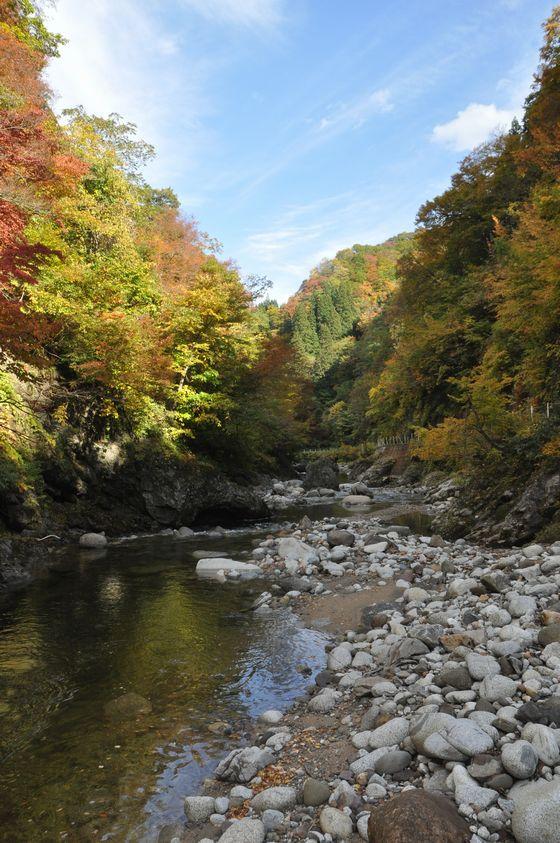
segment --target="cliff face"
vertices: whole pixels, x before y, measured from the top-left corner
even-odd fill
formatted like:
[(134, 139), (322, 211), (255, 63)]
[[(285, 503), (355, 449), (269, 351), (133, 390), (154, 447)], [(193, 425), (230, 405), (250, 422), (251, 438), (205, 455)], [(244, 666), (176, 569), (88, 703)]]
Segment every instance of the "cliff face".
[(164, 452), (159, 443), (137, 445), (131, 442), (108, 442), (83, 450), (75, 440), (50, 450), (44, 459), (34, 465), (25, 482), (19, 477), (5, 478), (0, 493), (0, 520), (7, 533), (40, 534), (92, 530), (118, 535), (133, 531), (190, 525), (204, 518), (228, 521), (267, 515), (267, 507), (252, 487), (229, 477), (216, 466), (198, 459)]

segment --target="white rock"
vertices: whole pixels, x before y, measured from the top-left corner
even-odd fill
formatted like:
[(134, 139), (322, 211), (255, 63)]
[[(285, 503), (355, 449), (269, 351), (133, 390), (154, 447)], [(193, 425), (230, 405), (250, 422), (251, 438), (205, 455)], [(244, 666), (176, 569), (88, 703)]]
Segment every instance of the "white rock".
[(423, 603), (427, 602), (430, 598), (430, 593), (424, 589), (417, 587), (411, 587), (405, 592), (404, 596), (405, 602), (414, 602)]
[(349, 649), (343, 646), (338, 646), (329, 653), (327, 660), (327, 665), (328, 669), (336, 672), (342, 670), (347, 667), (352, 663), (352, 655)]
[(527, 558), (535, 558), (543, 554), (544, 549), (541, 545), (537, 544), (533, 544), (526, 547), (522, 550), (523, 555)]
[(409, 733), (410, 724), (408, 719), (403, 717), (396, 717), (375, 729), (370, 733), (369, 744), (372, 749), (378, 749), (382, 747), (397, 745), (407, 737)]
[(339, 841), (347, 840), (351, 837), (353, 830), (353, 826), (352, 819), (345, 813), (334, 808), (326, 806), (322, 809), (319, 820), (321, 830), (325, 834), (330, 834), (334, 841)]
[(234, 807), (237, 807), (249, 799), (253, 797), (253, 790), (242, 785), (235, 785), (230, 791), (229, 797), (231, 805)]
[(254, 796), (251, 801), (251, 806), (256, 810), (261, 812), (268, 809), (279, 811), (284, 811), (290, 809), (296, 804), (297, 794), (294, 788), (286, 786), (276, 786), (265, 789)]
[(377, 553), (384, 553), (388, 546), (388, 542), (383, 541), (376, 543), (367, 545), (363, 549), (365, 553), (369, 555)]
[(534, 597), (526, 595), (515, 594), (510, 597), (508, 605), (508, 609), (511, 615), (516, 618), (533, 614), (537, 608), (537, 603)]
[(242, 782), (248, 782), (255, 776), (260, 769), (271, 763), (274, 759), (273, 753), (269, 750), (255, 746), (238, 749), (234, 749), (217, 765), (215, 772), (215, 777), (224, 780)]
[(246, 819), (242, 819), (234, 822), (219, 839), (219, 843), (264, 843), (266, 832), (264, 825), (260, 820)]
[(544, 725), (533, 723), (529, 723), (522, 729), (522, 738), (531, 742), (540, 760), (547, 765), (553, 767), (560, 763), (560, 749), (553, 729)]
[(341, 693), (331, 688), (324, 688), (308, 702), (308, 708), (318, 713), (326, 713), (332, 710), (335, 706), (338, 700), (342, 695)]
[(370, 653), (361, 651), (357, 653), (352, 662), (352, 666), (357, 668), (364, 667), (370, 667), (373, 663), (373, 658)]
[(374, 772), (377, 761), (385, 755), (392, 749), (397, 749), (396, 745), (392, 747), (383, 747), (375, 750), (360, 757), (350, 764), (351, 771), (356, 775), (365, 772)]
[(463, 754), (469, 757), (492, 750), (494, 743), (493, 738), (482, 728), (473, 721), (469, 719), (459, 719), (453, 726), (444, 732), (444, 736), (448, 743)]
[(282, 720), (284, 715), (281, 711), (277, 710), (268, 710), (259, 715), (259, 721), (265, 724), (270, 725), (276, 725)]
[(358, 818), (357, 823), (357, 827), (358, 833), (361, 839), (365, 841), (369, 840), (368, 832), (368, 828), (369, 814), (364, 814)]
[(469, 653), (466, 657), (466, 661), (467, 667), (471, 676), (474, 680), (481, 680), (488, 676), (496, 675), (501, 673), (500, 665), (494, 657), (482, 655), (477, 653)]
[(199, 560), (196, 566), (196, 572), (199, 577), (213, 579), (221, 579), (220, 574), (236, 574), (242, 578), (246, 579), (262, 576), (262, 572), (258, 565), (250, 563), (246, 563), (225, 558), (208, 558)]
[(307, 544), (293, 537), (284, 537), (277, 540), (277, 552), (280, 557), (285, 560), (289, 560), (306, 564), (313, 562), (317, 560), (317, 555), (314, 549)]
[(82, 534), (79, 539), (79, 545), (84, 548), (92, 549), (105, 547), (107, 544), (107, 539), (104, 533), (96, 533), (92, 532)]

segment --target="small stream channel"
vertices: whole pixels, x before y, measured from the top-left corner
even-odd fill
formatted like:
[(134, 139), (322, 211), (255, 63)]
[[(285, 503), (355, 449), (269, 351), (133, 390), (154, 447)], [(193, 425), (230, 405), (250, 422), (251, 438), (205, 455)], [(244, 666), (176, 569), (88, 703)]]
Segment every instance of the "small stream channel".
[[(262, 617), (248, 611), (264, 581), (224, 586), (196, 578), (193, 551), (206, 548), (238, 559), (279, 522), (301, 518), (305, 511), (311, 518), (358, 516), (336, 502), (283, 513), (275, 521), (230, 532), (223, 539), (210, 539), (202, 534), (184, 541), (158, 536), (113, 543), (101, 554), (67, 548), (47, 575), (0, 598), (0, 840), (12, 843), (39, 841), (157, 841), (162, 828), (183, 817), (182, 798), (196, 791), (218, 761), (232, 746), (241, 742), (248, 724), (265, 709), (286, 707), (304, 691), (314, 673), (323, 667), (325, 636), (320, 631), (304, 629), (287, 609)], [(129, 691), (149, 699), (153, 711), (141, 717), (115, 721), (105, 715), (104, 704)], [(366, 515), (386, 504), (376, 503), (361, 512)], [(225, 736), (219, 722), (228, 724), (231, 733)]]

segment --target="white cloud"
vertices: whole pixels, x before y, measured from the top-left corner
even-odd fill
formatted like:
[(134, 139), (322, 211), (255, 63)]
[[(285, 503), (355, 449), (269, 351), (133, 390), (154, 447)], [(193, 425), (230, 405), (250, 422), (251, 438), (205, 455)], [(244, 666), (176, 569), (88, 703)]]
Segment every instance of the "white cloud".
[(255, 29), (272, 29), (282, 22), (279, 0), (182, 0), (183, 5), (198, 13), (211, 22)]
[(486, 105), (478, 103), (471, 103), (463, 110), (458, 112), (455, 118), (446, 123), (435, 126), (432, 133), (432, 141), (443, 144), (456, 151), (462, 151), (469, 150), (487, 140), (498, 131), (508, 129), (517, 112), (517, 109), (499, 109), (493, 104)]

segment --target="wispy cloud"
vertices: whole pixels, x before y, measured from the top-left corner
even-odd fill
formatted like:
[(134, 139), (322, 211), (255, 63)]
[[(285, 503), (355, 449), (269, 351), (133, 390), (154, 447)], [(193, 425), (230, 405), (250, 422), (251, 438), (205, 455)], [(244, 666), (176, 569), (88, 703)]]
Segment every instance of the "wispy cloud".
[(373, 91), (351, 102), (332, 107), (320, 121), (318, 128), (321, 132), (343, 130), (350, 128), (358, 128), (364, 125), (373, 115), (388, 112), (394, 108), (388, 88), (384, 88)]
[(434, 142), (442, 144), (456, 151), (466, 151), (484, 142), (497, 132), (508, 128), (517, 112), (513, 109), (500, 109), (494, 104), (471, 103), (464, 109), (458, 112), (454, 118), (446, 123), (435, 125), (431, 137)]
[(370, 185), (365, 185), (363, 190), (346, 192), (322, 198), (312, 202), (289, 206), (265, 229), (248, 234), (238, 256), (244, 265), (257, 267), (275, 281), (274, 294), (282, 300), (309, 274), (310, 270), (324, 258), (333, 257), (336, 252), (357, 242), (377, 243), (386, 239), (391, 233), (379, 220), (383, 212), (380, 202), (373, 197)]
[(211, 22), (255, 29), (270, 29), (279, 25), (283, 19), (280, 0), (182, 0), (183, 5), (199, 14)]
[(207, 117), (212, 114), (212, 103), (206, 92), (208, 81), (219, 67), (220, 58), (193, 55), (185, 50), (181, 31), (170, 31), (154, 13), (151, 4), (136, 0), (90, 0), (82, 5), (70, 0), (59, 0), (50, 13), (49, 25), (68, 39), (59, 57), (50, 63), (46, 74), (55, 96), (55, 106), (59, 108), (83, 105), (87, 111), (101, 115), (116, 112), (138, 125), (140, 135), (157, 147), (158, 159), (150, 166), (149, 177), (157, 183), (176, 182), (178, 175), (195, 166), (200, 150), (208, 150), (212, 143), (212, 136), (207, 126)]

